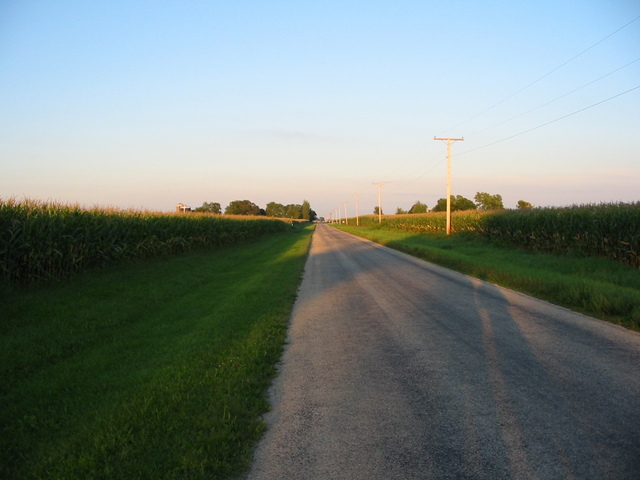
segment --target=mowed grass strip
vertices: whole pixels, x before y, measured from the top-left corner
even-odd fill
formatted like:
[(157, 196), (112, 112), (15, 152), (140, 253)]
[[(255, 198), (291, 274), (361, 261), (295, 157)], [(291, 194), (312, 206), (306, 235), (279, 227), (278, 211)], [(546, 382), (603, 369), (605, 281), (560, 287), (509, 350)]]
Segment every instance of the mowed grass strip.
[(500, 285), (514, 289), (585, 314), (640, 331), (640, 272), (634, 268), (609, 259), (548, 254), (494, 244), (480, 237), (432, 235), (418, 234), (403, 231), (341, 225), (338, 228), (448, 268)]
[(67, 282), (22, 289), (5, 287), (0, 295), (2, 305), (0, 325), (1, 478), (26, 479), (205, 479), (232, 478), (248, 466), (252, 447), (265, 428), (259, 417), (268, 409), (265, 397), (285, 340), (287, 325), (308, 250), (312, 228), (307, 226), (234, 246), (149, 260), (82, 275)]

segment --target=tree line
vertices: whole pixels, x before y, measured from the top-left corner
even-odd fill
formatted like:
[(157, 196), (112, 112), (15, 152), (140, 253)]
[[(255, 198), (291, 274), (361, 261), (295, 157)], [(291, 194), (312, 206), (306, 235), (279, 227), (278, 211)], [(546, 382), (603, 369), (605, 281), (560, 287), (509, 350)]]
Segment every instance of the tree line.
[[(272, 217), (294, 219), (299, 219), (313, 221), (317, 218), (317, 214), (311, 207), (309, 202), (305, 200), (300, 204), (289, 204), (285, 205), (275, 202), (269, 202), (264, 209), (249, 200), (233, 200), (224, 210), (224, 214), (231, 215), (267, 216)], [(217, 202), (203, 202), (202, 206), (195, 208), (195, 212), (218, 214), (222, 214), (221, 204)]]
[[(501, 194), (490, 194), (486, 192), (477, 192), (473, 201), (460, 195), (451, 195), (451, 211), (472, 210), (476, 209), (485, 210), (498, 210), (505, 209)], [(404, 214), (425, 213), (429, 210), (427, 205), (418, 200), (414, 204), (407, 212), (399, 207), (398, 207), (395, 214)], [(431, 210), (433, 212), (446, 211), (447, 203), (446, 198), (440, 198)], [(527, 209), (534, 208), (532, 204), (523, 200), (518, 200), (516, 207), (518, 209)], [(374, 207), (374, 213), (378, 214), (378, 207)]]

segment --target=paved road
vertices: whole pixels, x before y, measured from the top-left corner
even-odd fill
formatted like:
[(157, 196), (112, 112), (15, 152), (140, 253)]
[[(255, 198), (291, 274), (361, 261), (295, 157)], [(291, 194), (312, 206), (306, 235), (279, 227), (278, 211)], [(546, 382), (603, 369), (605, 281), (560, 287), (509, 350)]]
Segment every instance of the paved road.
[(257, 449), (249, 479), (527, 479), (640, 479), (640, 335), (435, 266), (319, 224), (314, 236), (305, 274), (291, 321), (289, 344), (283, 358), (281, 372), (272, 389), (273, 411), (265, 418), (271, 427)]

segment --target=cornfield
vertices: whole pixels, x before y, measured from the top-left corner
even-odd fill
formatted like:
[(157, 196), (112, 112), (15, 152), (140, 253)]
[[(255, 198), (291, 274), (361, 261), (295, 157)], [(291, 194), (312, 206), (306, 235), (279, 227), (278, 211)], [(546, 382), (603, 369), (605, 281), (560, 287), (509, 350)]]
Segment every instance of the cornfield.
[[(528, 249), (564, 255), (576, 255), (608, 258), (640, 269), (640, 202), (611, 204), (583, 205), (561, 208), (540, 208), (523, 210), (485, 211), (475, 210), (452, 212), (452, 233), (481, 235), (490, 240)], [(360, 225), (372, 228), (406, 231), (419, 234), (444, 234), (446, 226), (445, 212), (437, 213), (385, 216), (379, 225), (377, 216), (360, 217)], [(349, 219), (350, 224), (355, 224), (355, 219)]]
[(561, 208), (539, 208), (530, 210), (508, 211), (486, 216), (483, 223), (483, 233), (487, 238), (530, 249), (559, 254), (573, 254), (609, 258), (640, 269), (640, 202), (627, 204), (621, 203), (613, 204), (583, 205)]
[[(379, 227), (384, 229), (408, 231), (408, 232), (422, 234), (446, 234), (446, 212), (436, 212), (438, 213), (416, 214), (410, 214), (387, 216), (383, 216), (383, 222), (379, 224), (377, 215), (370, 215), (359, 217), (359, 225), (371, 228)], [(469, 210), (467, 211), (458, 211), (452, 212), (452, 233), (467, 233), (479, 231), (482, 227), (482, 218), (486, 215), (486, 211), (476, 210)], [(355, 219), (350, 218), (348, 224), (355, 225)]]
[(85, 209), (78, 206), (46, 202), (6, 200), (0, 199), (0, 277), (9, 282), (27, 284), (42, 280), (68, 277), (77, 272), (91, 268), (99, 268), (136, 259), (181, 252), (204, 247), (216, 247), (285, 230), (288, 226), (280, 220), (261, 218), (231, 218), (202, 214), (168, 214), (131, 210)]

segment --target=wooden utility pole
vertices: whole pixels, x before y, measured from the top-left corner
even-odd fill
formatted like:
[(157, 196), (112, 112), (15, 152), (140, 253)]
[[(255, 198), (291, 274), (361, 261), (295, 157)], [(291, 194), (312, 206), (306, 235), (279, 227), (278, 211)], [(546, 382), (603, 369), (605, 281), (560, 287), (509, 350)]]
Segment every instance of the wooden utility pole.
[(382, 215), (381, 196), (381, 186), (385, 184), (387, 182), (383, 182), (379, 183), (373, 183), (373, 185), (377, 185), (378, 189), (378, 199), (379, 217), (379, 223), (381, 223)]
[(446, 234), (450, 236), (451, 228), (451, 183), (450, 179), (451, 175), (451, 144), (456, 141), (463, 141), (465, 138), (438, 138), (434, 137), (434, 140), (438, 140), (446, 142), (447, 146), (447, 188), (446, 199), (447, 203), (446, 220)]

